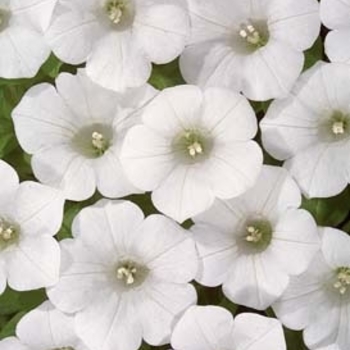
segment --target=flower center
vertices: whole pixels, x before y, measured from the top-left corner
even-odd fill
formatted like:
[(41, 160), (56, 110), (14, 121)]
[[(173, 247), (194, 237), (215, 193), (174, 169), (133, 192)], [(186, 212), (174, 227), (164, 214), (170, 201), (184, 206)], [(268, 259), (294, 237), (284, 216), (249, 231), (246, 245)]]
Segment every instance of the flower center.
[(0, 218), (0, 250), (4, 249), (17, 241), (19, 236), (19, 229), (13, 224), (9, 222), (2, 218)]
[(92, 125), (85, 127), (78, 131), (76, 135), (72, 138), (72, 145), (75, 151), (79, 153), (88, 158), (97, 158), (103, 156), (108, 149), (111, 145), (113, 140), (113, 130), (111, 125), (97, 124), (97, 123)]
[(104, 15), (107, 19), (108, 23), (112, 25), (116, 29), (123, 29), (128, 27), (132, 24), (134, 17), (135, 13), (134, 6), (134, 0), (106, 0), (103, 9)]
[(341, 121), (334, 121), (331, 128), (334, 135), (341, 135), (345, 133), (346, 129), (346, 125), (345, 121), (339, 120)]
[(247, 44), (252, 48), (257, 49), (262, 47), (266, 45), (269, 37), (266, 23), (265, 26), (262, 21), (250, 21), (241, 24), (238, 33), (240, 38)]
[(74, 348), (69, 346), (65, 347), (63, 347), (52, 349), (53, 350), (74, 350)]
[(119, 263), (116, 272), (116, 276), (118, 281), (122, 282), (124, 287), (136, 287), (142, 284), (146, 278), (149, 272), (148, 268), (135, 262), (131, 260), (127, 260)]
[(190, 130), (186, 130), (177, 137), (175, 139), (173, 143), (173, 149), (180, 157), (184, 162), (189, 163), (200, 161), (208, 157), (213, 146), (212, 140), (208, 133), (203, 130), (192, 129)]
[(92, 145), (93, 147), (96, 151), (97, 155), (101, 156), (105, 153), (109, 146), (109, 142), (106, 139), (102, 133), (95, 131), (92, 134)]
[(342, 267), (337, 270), (336, 280), (334, 284), (333, 285), (336, 290), (338, 290), (341, 295), (344, 295), (347, 291), (350, 286), (350, 268), (348, 267)]
[(331, 142), (335, 142), (340, 141), (349, 137), (350, 135), (350, 115), (347, 114), (340, 111), (334, 111), (331, 115), (331, 117), (326, 117), (320, 126), (319, 131), (322, 138), (326, 141)]
[(244, 227), (244, 232), (243, 237), (244, 235), (245, 246), (250, 248), (254, 251), (262, 251), (266, 249), (269, 245), (271, 241), (273, 231), (271, 225), (268, 220), (262, 219), (255, 219), (247, 221)]
[(125, 10), (126, 4), (124, 0), (110, 0), (108, 1), (107, 1), (105, 6), (108, 17), (112, 23), (117, 24), (121, 21), (123, 14)]

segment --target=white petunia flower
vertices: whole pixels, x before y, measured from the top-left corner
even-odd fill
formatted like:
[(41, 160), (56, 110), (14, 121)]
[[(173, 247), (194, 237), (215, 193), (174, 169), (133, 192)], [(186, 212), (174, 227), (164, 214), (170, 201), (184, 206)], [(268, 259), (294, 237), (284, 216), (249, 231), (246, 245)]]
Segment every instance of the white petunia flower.
[(276, 319), (265, 317), (257, 314), (249, 313), (240, 314), (233, 319), (232, 314), (224, 308), (215, 306), (192, 306), (186, 312), (176, 325), (171, 340), (172, 347), (176, 350), (208, 350), (219, 349), (250, 350), (286, 350), (286, 344), (281, 323)]
[(172, 327), (179, 314), (196, 302), (196, 290), (188, 282), (194, 278), (197, 271), (197, 257), (194, 242), (182, 228), (172, 220), (161, 215), (152, 215), (145, 219), (141, 210), (131, 202), (102, 200), (93, 206), (82, 210), (75, 219), (72, 229), (74, 239), (61, 240), (62, 257), (61, 277), (59, 283), (48, 291), (49, 299), (62, 311), (76, 313), (76, 328), (78, 336), (92, 349), (117, 350), (135, 350), (139, 348), (142, 338), (151, 345), (160, 345), (169, 342)]
[(196, 280), (203, 285), (212, 287), (223, 284), (223, 292), (233, 302), (261, 310), (265, 309), (281, 296), (288, 284), (290, 275), (296, 275), (305, 271), (320, 246), (317, 227), (311, 215), (306, 210), (296, 209), (300, 206), (301, 198), (300, 191), (285, 169), (278, 167), (264, 166), (260, 177), (254, 187), (246, 193), (239, 197), (228, 201), (216, 201), (212, 208), (200, 215), (194, 218), (195, 225), (191, 227), (200, 258), (200, 267)]
[(349, 98), (350, 88), (350, 67), (343, 64), (331, 64), (319, 63), (302, 75), (290, 94), (286, 99), (273, 102), (261, 123), (262, 139), (265, 148), (275, 159), (286, 160), (285, 166), (296, 180), (306, 196), (311, 197), (329, 197), (341, 193), (350, 181), (350, 102)]
[(149, 85), (140, 88), (123, 94), (118, 94), (94, 84), (86, 76), (84, 71), (80, 70), (76, 76), (65, 73), (60, 74), (56, 81), (56, 88), (46, 83), (35, 86), (29, 90), (12, 114), (15, 126), (16, 134), (21, 145), (26, 152), (33, 155), (32, 164), (34, 174), (40, 181), (63, 190), (67, 199), (80, 201), (89, 198), (97, 188), (102, 195), (108, 197), (120, 197), (140, 191), (129, 183), (119, 162), (119, 153), (125, 134), (129, 128), (139, 121), (139, 111), (155, 94), (155, 90)]
[(3, 350), (89, 350), (76, 335), (74, 323), (74, 317), (65, 314), (56, 309), (48, 300), (35, 309), (23, 316), (17, 325), (16, 330), (16, 337), (9, 337), (0, 341), (0, 349)]
[(321, 251), (314, 259), (305, 273), (292, 279), (290, 284), (279, 301), (273, 307), (278, 317), (287, 327), (297, 330), (304, 330), (304, 340), (309, 349), (313, 350), (325, 347), (325, 349), (336, 350), (338, 345), (339, 350), (348, 350), (350, 343), (350, 256), (350, 237), (344, 232), (331, 228), (321, 228), (322, 246)]
[(12, 289), (22, 291), (36, 289), (53, 285), (58, 281), (60, 261), (60, 252), (58, 243), (52, 236), (59, 231), (63, 218), (63, 211), (64, 199), (59, 191), (34, 182), (28, 181), (19, 184), (19, 179), (14, 169), (6, 163), (0, 160), (0, 280), (0, 295), (6, 289), (6, 281)]
[(325, 50), (329, 59), (334, 62), (339, 62), (350, 63), (350, 43), (348, 39), (350, 35), (350, 0), (321, 0), (320, 13), (323, 24), (332, 30), (327, 36), (325, 42)]
[(17, 0), (0, 0), (0, 77), (9, 79), (22, 78), (27, 78), (35, 76), (41, 66), (49, 56), (51, 51), (44, 37), (44, 34), (48, 26), (56, 1), (57, 0), (27, 0), (23, 1)]
[(318, 36), (320, 28), (319, 9), (317, 0), (257, 0), (253, 1), (235, 0), (188, 0), (191, 20), (191, 35), (188, 46), (184, 51), (180, 59), (180, 67), (186, 81), (204, 86), (220, 86), (243, 92), (251, 100), (265, 100), (285, 96), (292, 87), (302, 70), (304, 61), (303, 51), (311, 47)]
[(254, 185), (262, 166), (262, 152), (257, 143), (251, 140), (257, 132), (257, 123), (253, 110), (243, 96), (224, 89), (209, 88), (203, 92), (195, 86), (179, 86), (164, 90), (146, 107), (142, 116), (144, 125), (134, 126), (126, 136), (121, 155), (121, 161), (128, 176), (135, 186), (147, 191), (153, 191), (152, 200), (157, 209), (180, 222), (209, 208), (216, 197), (221, 198), (231, 198), (241, 194)]
[(145, 83), (150, 76), (152, 68), (151, 62), (162, 64), (172, 61), (182, 52), (189, 30), (189, 22), (187, 6), (184, 0), (59, 0), (57, 8), (53, 16), (53, 20), (47, 36), (54, 53), (63, 61), (72, 64), (79, 64), (87, 61), (86, 66), (88, 76), (97, 83), (109, 89), (121, 91), (129, 87), (138, 87)]

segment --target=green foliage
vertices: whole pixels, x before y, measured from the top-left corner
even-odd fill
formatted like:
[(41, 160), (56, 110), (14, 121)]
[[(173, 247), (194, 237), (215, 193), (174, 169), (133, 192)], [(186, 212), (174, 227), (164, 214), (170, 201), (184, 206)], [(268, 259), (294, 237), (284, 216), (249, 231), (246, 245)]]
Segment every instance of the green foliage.
[(149, 79), (149, 83), (159, 90), (178, 85), (185, 84), (185, 82), (181, 75), (179, 68), (179, 64), (178, 60), (174, 60), (174, 61), (165, 65), (154, 65), (153, 68), (151, 78)]
[(324, 51), (323, 42), (321, 37), (319, 37), (311, 48), (305, 52), (305, 58), (304, 67), (303, 71), (313, 66), (316, 62), (321, 61), (323, 60), (324, 56)]
[(303, 199), (302, 207), (310, 212), (314, 217), (319, 226), (331, 226), (335, 227), (342, 226), (343, 222), (347, 217), (349, 213), (350, 209), (349, 205), (350, 201), (350, 192), (349, 188), (348, 188), (339, 195), (335, 197), (327, 198)]

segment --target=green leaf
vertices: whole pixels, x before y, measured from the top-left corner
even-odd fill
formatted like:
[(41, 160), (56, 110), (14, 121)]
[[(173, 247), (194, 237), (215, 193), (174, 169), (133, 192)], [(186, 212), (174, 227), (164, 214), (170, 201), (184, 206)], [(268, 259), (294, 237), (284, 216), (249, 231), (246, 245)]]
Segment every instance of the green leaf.
[(49, 58), (44, 64), (41, 68), (41, 70), (43, 73), (51, 78), (55, 78), (59, 75), (60, 71), (60, 69), (63, 64), (54, 54), (51, 54)]
[(316, 220), (317, 224), (321, 226), (337, 226), (343, 222), (349, 213), (350, 191), (348, 188), (339, 195), (335, 197), (329, 198), (325, 198), (303, 199), (302, 208), (306, 209), (313, 215)]
[(308, 349), (304, 343), (302, 335), (302, 332), (298, 332), (290, 330), (286, 328), (284, 328), (285, 335), (287, 344), (287, 349), (290, 350), (308, 350)]
[(0, 339), (3, 339), (10, 336), (14, 336), (16, 327), (21, 318), (26, 314), (25, 310), (24, 312), (20, 312), (15, 315), (2, 329), (1, 327), (0, 334)]
[(311, 48), (305, 52), (305, 59), (303, 71), (311, 67), (317, 62), (321, 60), (323, 60), (324, 52), (324, 48), (323, 44), (322, 39), (323, 38), (319, 37)]
[(41, 304), (46, 298), (45, 290), (43, 289), (33, 291), (23, 292), (18, 292), (11, 289), (7, 288), (5, 292), (0, 296), (0, 314), (1, 316), (14, 314), (24, 310), (30, 310)]
[(151, 78), (149, 79), (149, 83), (159, 90), (178, 85), (185, 84), (185, 82), (182, 77), (179, 68), (179, 64), (177, 59), (165, 65), (154, 65), (153, 68)]

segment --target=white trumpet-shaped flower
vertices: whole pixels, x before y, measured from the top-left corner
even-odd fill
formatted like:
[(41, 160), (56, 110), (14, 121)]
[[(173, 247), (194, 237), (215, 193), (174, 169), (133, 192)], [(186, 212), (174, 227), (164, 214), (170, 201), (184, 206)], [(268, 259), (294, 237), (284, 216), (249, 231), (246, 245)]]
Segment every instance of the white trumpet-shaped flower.
[(152, 345), (161, 345), (169, 342), (174, 322), (185, 309), (196, 302), (196, 290), (188, 282), (194, 278), (197, 270), (197, 257), (194, 243), (190, 236), (174, 221), (161, 215), (151, 215), (145, 219), (142, 212), (136, 205), (126, 201), (112, 201), (102, 200), (93, 206), (83, 209), (74, 220), (72, 230), (74, 238), (61, 241), (62, 255), (62, 264), (60, 280), (54, 287), (48, 289), (48, 297), (62, 311), (76, 313), (75, 322), (77, 334), (90, 349), (119, 350), (135, 350), (140, 347), (142, 339)]
[(303, 330), (304, 341), (310, 350), (348, 350), (350, 342), (350, 268), (350, 238), (345, 232), (331, 228), (321, 228), (322, 246), (321, 250), (314, 259), (307, 270), (299, 276), (293, 277), (289, 286), (282, 296), (273, 306), (274, 310), (278, 317), (287, 327), (297, 330)]
[(320, 245), (316, 223), (308, 212), (299, 208), (301, 200), (300, 190), (284, 168), (264, 166), (260, 177), (254, 187), (240, 197), (224, 201), (217, 200), (212, 208), (193, 219), (195, 224), (191, 229), (195, 240), (200, 259), (200, 265), (196, 279), (201, 284), (212, 287), (222, 285), (224, 294), (235, 303), (262, 310), (268, 307), (279, 298), (287, 287), (290, 277), (304, 272), (319, 249)]
[(102, 195), (113, 198), (122, 197), (132, 193), (139, 192), (129, 181), (125, 176), (119, 160), (120, 149), (126, 133), (130, 127), (139, 122), (139, 110), (153, 98), (156, 91), (149, 85), (121, 94), (107, 90), (95, 84), (87, 78), (84, 70), (80, 70), (76, 76), (65, 73), (60, 74), (56, 80), (56, 88), (46, 83), (32, 87), (25, 95), (12, 114), (19, 143), (27, 153), (32, 154), (32, 166), (35, 176), (43, 183), (62, 189), (67, 199), (74, 200), (83, 200), (91, 197), (97, 188)]
[(0, 295), (5, 290), (7, 282), (12, 289), (20, 291), (32, 290), (50, 286), (58, 282), (60, 262), (60, 252), (58, 243), (52, 236), (58, 232), (62, 224), (64, 199), (61, 192), (52, 188), (30, 181), (20, 183), (15, 170), (5, 162), (0, 160), (0, 280)]
[(302, 70), (304, 61), (303, 51), (312, 46), (318, 35), (320, 29), (319, 8), (317, 0), (257, 0), (253, 1), (233, 0), (188, 0), (191, 22), (191, 34), (188, 44), (180, 58), (180, 67), (185, 80), (189, 83), (205, 86), (224, 87), (241, 92), (251, 100), (266, 100), (285, 96), (292, 87)]
[(350, 149), (350, 105), (349, 101), (350, 83), (350, 67), (344, 64), (330, 63), (332, 64), (319, 63), (302, 75), (290, 94), (286, 99), (273, 102), (261, 123), (262, 139), (265, 149), (276, 159), (285, 160), (284, 166), (288, 169), (304, 193), (308, 197), (330, 197), (338, 194), (343, 191), (350, 181), (350, 160), (348, 156)]
[(137, 87), (143, 85), (151, 75), (152, 63), (163, 64), (169, 62), (176, 58), (183, 50), (189, 29), (189, 17), (185, 0), (168, 0), (164, 1), (142, 0), (58, 0), (58, 4), (54, 13), (51, 25), (48, 31), (47, 37), (53, 51), (62, 61), (72, 64), (79, 64), (86, 61), (87, 74), (92, 80), (106, 88), (118, 91), (122, 91), (130, 87)]
[(144, 191), (153, 191), (152, 200), (157, 209), (180, 222), (209, 208), (212, 204), (215, 198), (230, 198), (240, 195), (254, 185), (262, 166), (262, 152), (257, 143), (252, 140), (257, 131), (257, 124), (253, 109), (243, 96), (222, 88), (212, 88), (202, 91), (197, 87), (185, 85), (163, 90), (144, 110), (142, 115), (143, 125), (137, 125), (128, 131), (121, 153), (121, 160), (127, 175), (133, 184)]

